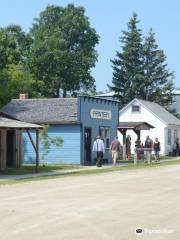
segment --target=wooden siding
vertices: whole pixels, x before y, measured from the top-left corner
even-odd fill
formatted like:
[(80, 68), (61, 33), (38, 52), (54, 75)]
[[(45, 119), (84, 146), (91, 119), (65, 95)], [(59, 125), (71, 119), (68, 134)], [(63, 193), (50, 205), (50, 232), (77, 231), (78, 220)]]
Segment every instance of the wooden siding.
[[(65, 163), (69, 164), (73, 163), (80, 164), (80, 125), (51, 125), (48, 130), (48, 135), (53, 138), (57, 137), (61, 137), (64, 141), (63, 146), (60, 148), (57, 147), (52, 145), (50, 149), (50, 152), (43, 158), (43, 152), (41, 144), (40, 145), (40, 163), (55, 164), (60, 164)], [(35, 163), (35, 152), (28, 136), (24, 131), (23, 136), (22, 144), (23, 146), (23, 162), (26, 163)], [(31, 131), (33, 138), (35, 142), (35, 132)]]
[(16, 135), (15, 134), (16, 139), (15, 144), (16, 144), (15, 149), (15, 156), (16, 154), (15, 159), (15, 167), (20, 167), (21, 161), (21, 154), (22, 156), (21, 149), (21, 130), (17, 130), (15, 131)]
[(1, 134), (0, 149), (1, 149), (0, 156), (0, 169), (2, 170), (6, 169), (6, 162), (7, 146), (6, 142), (7, 136), (7, 131), (5, 130), (1, 130)]
[[(90, 128), (92, 129), (91, 142), (91, 148), (92, 150), (93, 143), (97, 135), (99, 135), (100, 127), (109, 127), (110, 129), (110, 142), (112, 141), (117, 134), (117, 127), (119, 123), (119, 114), (118, 103), (116, 102), (110, 101), (103, 99), (96, 99), (85, 97), (80, 97), (78, 103), (78, 119), (82, 124), (82, 143), (81, 160), (81, 164), (84, 165), (84, 129), (86, 128)], [(99, 109), (104, 110), (111, 111), (111, 116), (112, 116), (111, 120), (99, 119), (91, 118), (90, 113), (91, 109)], [(109, 164), (110, 163), (112, 158), (111, 159), (111, 154), (109, 153), (109, 149), (105, 149), (104, 159), (108, 159)], [(96, 157), (96, 153), (92, 151), (92, 163)]]

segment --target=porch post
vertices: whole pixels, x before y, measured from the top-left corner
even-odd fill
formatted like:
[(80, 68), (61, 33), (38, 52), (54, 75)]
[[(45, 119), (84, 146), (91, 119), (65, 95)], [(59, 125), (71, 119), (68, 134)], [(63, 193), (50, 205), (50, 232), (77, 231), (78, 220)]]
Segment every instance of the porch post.
[(123, 128), (118, 128), (118, 129), (121, 133), (123, 136), (123, 150), (122, 155), (124, 161), (126, 158), (126, 133), (127, 129)]
[(140, 141), (141, 135), (140, 130), (133, 129), (134, 131), (137, 135), (137, 140)]
[(123, 160), (127, 159), (126, 158), (126, 129), (123, 129)]
[(36, 173), (38, 173), (39, 169), (38, 171), (39, 163), (39, 129), (36, 129)]
[(6, 169), (7, 163), (7, 130), (1, 130), (1, 134), (0, 135), (1, 139), (0, 144), (0, 168), (2, 170)]

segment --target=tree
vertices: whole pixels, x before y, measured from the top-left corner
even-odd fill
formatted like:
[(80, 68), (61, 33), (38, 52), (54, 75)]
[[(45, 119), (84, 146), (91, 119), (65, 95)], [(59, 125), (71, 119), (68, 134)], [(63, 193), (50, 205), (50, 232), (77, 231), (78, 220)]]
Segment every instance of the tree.
[(137, 26), (138, 22), (136, 13), (134, 13), (128, 24), (128, 30), (123, 32), (123, 36), (121, 37), (120, 42), (122, 45), (122, 52), (117, 52), (115, 60), (111, 60), (113, 69), (113, 75), (112, 86), (109, 86), (110, 90), (115, 91), (115, 96), (120, 102), (120, 108), (126, 104), (131, 101), (135, 97), (140, 97), (142, 91), (144, 78), (143, 67), (143, 47), (141, 34), (141, 30)]
[(62, 147), (64, 140), (60, 137), (55, 137), (53, 138), (48, 135), (48, 130), (49, 126), (47, 125), (45, 125), (43, 129), (40, 132), (40, 136), (41, 144), (40, 144), (42, 152), (42, 159), (44, 159), (44, 158), (50, 151), (51, 145), (53, 145), (60, 148), (61, 147)]
[(28, 92), (31, 96), (32, 91), (31, 88), (33, 80), (32, 74), (30, 74), (28, 70), (25, 66), (28, 51), (29, 51), (32, 40), (29, 35), (23, 32), (20, 26), (14, 25), (10, 25), (4, 28), (0, 28), (0, 106), (2, 106), (8, 102), (12, 98), (17, 98), (19, 94), (23, 92)]
[(137, 25), (139, 21), (137, 19), (137, 14), (133, 14), (133, 16), (130, 20), (128, 24), (128, 31), (123, 31), (123, 35), (120, 41), (122, 45), (122, 51), (116, 53), (116, 58), (110, 62), (114, 63), (113, 64), (113, 73), (112, 86), (109, 86), (110, 90), (115, 92), (115, 96), (120, 102), (120, 107), (122, 107), (131, 101), (134, 97), (140, 98), (146, 100), (153, 101), (163, 106), (168, 107), (172, 102), (173, 78), (173, 73), (167, 68), (166, 57), (163, 51), (159, 49), (156, 43), (154, 34), (151, 29), (144, 42), (141, 33), (142, 30), (138, 29)]
[(29, 51), (32, 40), (30, 37), (30, 35), (23, 32), (20, 26), (16, 25), (10, 25), (5, 28), (0, 28), (0, 70), (6, 67), (7, 65), (12, 64), (16, 64), (24, 62), (27, 56), (27, 52)]
[(0, 71), (0, 105), (1, 107), (14, 98), (19, 98), (19, 94), (22, 93), (28, 93), (30, 97), (34, 97), (38, 95), (34, 92), (34, 84), (36, 83), (31, 73), (27, 70), (25, 68), (22, 64), (18, 63), (20, 64), (14, 65), (16, 64), (11, 64), (7, 66)]
[(96, 33), (95, 29), (91, 27), (88, 19), (85, 15), (85, 11), (83, 7), (75, 7), (72, 3), (66, 7), (62, 7), (51, 5), (47, 6), (45, 10), (41, 12), (39, 18), (36, 18), (31, 29), (30, 34), (33, 40), (32, 46), (29, 57), (29, 66), (36, 79), (44, 81), (44, 87), (39, 88), (38, 91), (41, 92), (42, 96), (51, 97), (59, 97), (61, 88), (63, 90), (63, 94), (65, 97), (67, 91), (74, 93), (83, 89), (87, 91), (95, 88), (94, 82), (96, 82), (91, 75), (91, 68), (94, 67), (97, 59), (97, 54), (95, 47), (98, 42), (99, 37)]
[(144, 72), (145, 76), (144, 87), (144, 93), (142, 96), (142, 98), (158, 103), (163, 106), (168, 107), (172, 102), (173, 78), (174, 76), (172, 71), (171, 73), (167, 67), (166, 58), (166, 57), (163, 51), (163, 50), (158, 49), (158, 45), (156, 44), (155, 35), (152, 31), (152, 29), (150, 29), (149, 33), (145, 40), (144, 47)]

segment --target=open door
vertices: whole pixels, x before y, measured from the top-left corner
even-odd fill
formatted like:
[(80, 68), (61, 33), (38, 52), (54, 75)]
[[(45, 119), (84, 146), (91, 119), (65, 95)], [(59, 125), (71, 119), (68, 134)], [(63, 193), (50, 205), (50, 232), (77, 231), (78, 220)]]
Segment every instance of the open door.
[(91, 128), (85, 128), (84, 131), (84, 164), (87, 165), (92, 165), (91, 152)]
[(15, 160), (16, 154), (16, 150), (15, 143), (16, 145), (15, 136), (15, 130), (8, 130), (7, 133), (7, 140), (6, 138), (7, 146), (7, 154), (6, 152), (7, 156), (6, 154), (7, 160), (7, 168), (10, 168), (15, 167)]

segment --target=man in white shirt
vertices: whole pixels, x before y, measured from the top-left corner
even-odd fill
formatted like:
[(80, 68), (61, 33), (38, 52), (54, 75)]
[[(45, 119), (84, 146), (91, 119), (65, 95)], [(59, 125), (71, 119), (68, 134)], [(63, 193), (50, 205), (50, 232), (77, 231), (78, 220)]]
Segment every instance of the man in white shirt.
[(100, 136), (97, 136), (95, 141), (94, 142), (93, 147), (93, 151), (96, 152), (97, 152), (97, 161), (96, 165), (99, 167), (103, 166), (102, 165), (103, 157), (103, 153), (105, 152), (105, 148), (104, 143)]

